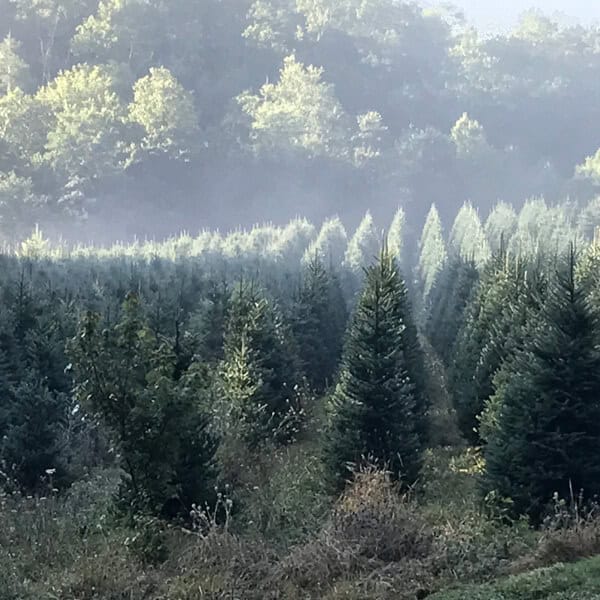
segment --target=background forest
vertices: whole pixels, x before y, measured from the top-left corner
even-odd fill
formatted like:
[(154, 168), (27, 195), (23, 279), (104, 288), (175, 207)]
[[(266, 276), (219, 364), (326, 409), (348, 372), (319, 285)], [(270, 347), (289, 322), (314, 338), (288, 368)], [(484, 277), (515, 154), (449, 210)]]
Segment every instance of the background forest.
[(106, 243), (136, 236), (165, 237), (183, 229), (195, 232), (208, 227), (226, 229), (245, 223), (273, 221), (281, 225), (299, 214), (317, 222), (334, 214), (342, 214), (346, 225), (355, 226), (368, 206), (376, 218), (389, 219), (398, 205), (404, 206), (414, 241), (431, 203), (436, 202), (446, 227), (464, 201), (471, 201), (485, 215), (500, 199), (518, 206), (529, 197), (542, 196), (548, 201), (589, 201), (599, 186), (597, 123), (599, 119), (600, 32), (597, 25), (568, 25), (535, 12), (526, 13), (514, 30), (485, 36), (466, 23), (458, 11), (389, 0), (197, 0), (169, 2), (148, 0), (0, 0), (0, 235), (9, 240), (27, 235), (38, 221), (49, 236)]

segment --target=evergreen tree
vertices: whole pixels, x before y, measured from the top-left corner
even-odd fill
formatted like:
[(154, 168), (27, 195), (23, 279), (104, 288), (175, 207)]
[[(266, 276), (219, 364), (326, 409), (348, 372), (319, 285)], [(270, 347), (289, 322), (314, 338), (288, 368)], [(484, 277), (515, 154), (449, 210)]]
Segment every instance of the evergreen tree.
[(305, 219), (295, 218), (287, 226), (282, 229), (271, 247), (271, 253), (277, 258), (275, 259), (286, 265), (291, 270), (296, 268), (301, 261), (311, 242), (315, 239), (316, 233), (314, 225)]
[(531, 327), (524, 348), (517, 352), (497, 394), (501, 397), (497, 426), (493, 431), (485, 450), (486, 468), (483, 480), (483, 490), (511, 500), (513, 514), (527, 514), (537, 523), (555, 492), (563, 499), (583, 489), (587, 500), (600, 492), (600, 458), (596, 450), (600, 442), (600, 352), (598, 346), (600, 332), (597, 310), (588, 303), (586, 288), (575, 279), (575, 256), (572, 250), (550, 287), (540, 316)]
[(216, 447), (208, 428), (203, 387), (198, 380), (198, 370), (191, 368), (176, 379), (177, 357), (169, 340), (159, 337), (150, 330), (145, 319), (137, 295), (130, 294), (124, 304), (121, 317), (115, 325), (102, 331), (99, 315), (88, 313), (81, 322), (78, 333), (67, 345), (73, 364), (77, 399), (84, 408), (99, 416), (113, 434), (123, 456), (123, 467), (127, 475), (123, 482), (121, 493), (122, 506), (128, 511), (159, 513), (170, 503), (176, 502), (185, 515), (192, 503), (203, 503), (212, 499), (214, 473), (212, 460)]
[(213, 363), (220, 361), (223, 357), (224, 333), (230, 295), (226, 281), (222, 283), (211, 282), (208, 291), (198, 307), (190, 316), (189, 329), (191, 334), (195, 339), (196, 352), (204, 362)]
[(418, 278), (422, 292), (422, 296), (424, 300), (428, 297), (434, 285), (439, 274), (443, 268), (447, 260), (447, 256), (440, 218), (437, 209), (433, 203), (430, 209), (420, 238), (419, 249)]
[(476, 211), (470, 203), (467, 203), (462, 206), (457, 215), (451, 231), (449, 245), (452, 252), (464, 258), (473, 260), (478, 267), (483, 267), (490, 256), (490, 248), (483, 229), (479, 216)]
[(486, 221), (484, 229), (489, 244), (492, 252), (498, 252), (502, 246), (507, 247), (517, 227), (517, 216), (513, 207), (505, 202), (499, 202), (493, 209)]
[(595, 236), (597, 231), (600, 226), (600, 196), (596, 196), (583, 208), (578, 218), (578, 230), (580, 235), (587, 240), (592, 240)]
[(541, 241), (540, 236), (542, 223), (547, 220), (548, 206), (543, 198), (535, 198), (527, 201), (521, 209), (518, 217), (516, 230), (510, 241), (508, 248), (511, 253), (523, 256), (532, 255), (538, 252), (541, 248)]
[(481, 440), (484, 444), (488, 442), (497, 426), (498, 418), (501, 411), (502, 396), (498, 392), (503, 389), (504, 384), (511, 375), (513, 367), (512, 362), (519, 351), (523, 350), (524, 346), (528, 339), (530, 330), (538, 319), (547, 291), (547, 276), (538, 265), (525, 263), (514, 267), (519, 269), (516, 273), (519, 278), (514, 281), (514, 296), (508, 300), (493, 327), (494, 331), (489, 342), (482, 351), (476, 373), (477, 380), (481, 381), (481, 374), (488, 374), (493, 392), (484, 402), (484, 409), (477, 418), (479, 422), (478, 432)]
[(315, 258), (305, 269), (302, 284), (295, 306), (292, 321), (292, 327), (304, 373), (313, 389), (322, 392), (332, 380), (341, 354), (343, 337), (347, 319), (347, 313), (339, 282), (336, 276), (327, 272), (319, 258)]
[(226, 329), (223, 360), (220, 369), (220, 390), (223, 406), (218, 409), (226, 415), (222, 425), (224, 432), (239, 427), (238, 432), (252, 448), (266, 442), (288, 443), (296, 437), (302, 425), (302, 410), (300, 406), (300, 378), (298, 374), (297, 359), (288, 338), (286, 329), (276, 308), (255, 288), (241, 283), (234, 292), (230, 301)]
[(341, 266), (347, 247), (348, 243), (346, 230), (338, 217), (335, 217), (324, 222), (318, 235), (316, 240), (310, 244), (304, 255), (303, 259), (304, 263), (309, 263), (316, 255), (326, 265), (333, 268)]
[(402, 281), (394, 260), (385, 249), (378, 262), (367, 270), (364, 290), (357, 305), (349, 331), (338, 382), (329, 404), (330, 417), (324, 444), (324, 457), (332, 483), (339, 490), (349, 474), (348, 464), (371, 460), (387, 465), (394, 475), (409, 484), (415, 480), (419, 471), (421, 459), (421, 444), (414, 391), (415, 387), (408, 374), (408, 366), (402, 337), (405, 326), (405, 319)]
[(344, 258), (344, 266), (350, 270), (355, 275), (360, 275), (361, 271), (371, 264), (377, 255), (379, 245), (379, 241), (371, 213), (367, 212), (362, 220), (353, 236), (350, 240)]
[(464, 321), (464, 313), (479, 278), (479, 274), (473, 261), (465, 260), (457, 256), (450, 258), (446, 266), (439, 276), (435, 285), (431, 292), (428, 315), (426, 320), (425, 331), (432, 346), (447, 367), (451, 363), (453, 347)]
[(399, 266), (403, 264), (404, 232), (406, 221), (406, 216), (404, 210), (399, 207), (395, 214), (389, 229), (387, 237), (387, 243), (390, 253), (396, 260)]
[(62, 394), (50, 391), (47, 386), (30, 375), (16, 386), (12, 394), (12, 400), (6, 413), (6, 431), (0, 444), (0, 456), (10, 476), (25, 493), (33, 493), (41, 490), (45, 479), (51, 474), (54, 485), (63, 485), (68, 483), (68, 472), (64, 460), (64, 447), (69, 405), (68, 397)]
[(466, 438), (473, 443), (478, 443), (480, 439), (477, 431), (478, 417), (484, 409), (485, 402), (493, 392), (493, 377), (510, 352), (511, 341), (514, 337), (518, 325), (515, 310), (521, 304), (523, 295), (532, 291), (526, 278), (528, 272), (525, 264), (518, 260), (511, 259), (502, 249), (487, 263), (475, 293), (468, 307), (465, 320), (453, 349), (453, 359), (450, 370), (450, 388), (457, 413), (459, 425)]

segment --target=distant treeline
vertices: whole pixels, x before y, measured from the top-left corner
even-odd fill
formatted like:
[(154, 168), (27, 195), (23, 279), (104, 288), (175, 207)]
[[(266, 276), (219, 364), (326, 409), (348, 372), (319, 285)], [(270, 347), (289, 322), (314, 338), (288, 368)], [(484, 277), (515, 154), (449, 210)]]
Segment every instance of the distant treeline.
[(486, 214), (498, 200), (521, 205), (527, 197), (543, 197), (548, 201), (589, 202), (600, 186), (600, 139), (592, 124), (600, 121), (600, 30), (594, 26), (565, 26), (537, 13), (528, 13), (511, 33), (482, 37), (456, 11), (424, 9), (414, 3), (391, 0), (219, 0), (164, 2), (157, 0), (0, 0), (0, 183), (0, 237), (12, 241), (40, 222), (52, 237), (107, 242), (135, 236), (166, 236), (185, 227), (194, 230), (267, 220), (283, 223), (299, 213), (318, 222), (336, 212), (355, 225), (369, 206), (377, 219), (387, 218), (401, 204), (411, 227), (419, 226), (433, 201), (446, 225), (465, 200)]

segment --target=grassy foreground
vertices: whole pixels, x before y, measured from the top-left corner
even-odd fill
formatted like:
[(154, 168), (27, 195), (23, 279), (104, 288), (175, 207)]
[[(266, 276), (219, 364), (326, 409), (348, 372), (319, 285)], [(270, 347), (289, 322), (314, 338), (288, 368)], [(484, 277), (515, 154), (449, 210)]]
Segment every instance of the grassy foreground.
[[(103, 472), (75, 485), (66, 497), (30, 498), (7, 495), (0, 497), (0, 600), (193, 600), (200, 599), (279, 600), (393, 600), (429, 598), (433, 600), (600, 599), (600, 524), (595, 520), (556, 530), (533, 531), (524, 523), (505, 524), (487, 519), (473, 502), (476, 464), (474, 452), (440, 449), (429, 454), (422, 485), (413, 498), (401, 497), (381, 472), (367, 472), (328, 510), (300, 471), (310, 474), (311, 462), (298, 455), (280, 457), (282, 474), (260, 483), (260, 491), (248, 496), (227, 530), (219, 526), (201, 535), (153, 520), (131, 524), (116, 521), (110, 506), (117, 474)], [(242, 518), (253, 527), (235, 525)], [(311, 513), (327, 517), (312, 519)]]
[(600, 599), (600, 556), (571, 564), (559, 564), (546, 568), (537, 569), (533, 571), (501, 579), (493, 583), (482, 585), (465, 585), (431, 595), (430, 600), (462, 600), (466, 598), (473, 600), (589, 600)]

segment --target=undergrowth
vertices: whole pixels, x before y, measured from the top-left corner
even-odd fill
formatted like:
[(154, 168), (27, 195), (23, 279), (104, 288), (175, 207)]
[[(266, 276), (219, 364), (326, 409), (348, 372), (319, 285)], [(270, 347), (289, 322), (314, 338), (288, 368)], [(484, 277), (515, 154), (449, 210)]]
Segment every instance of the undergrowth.
[[(234, 598), (253, 599), (374, 599), (431, 598), (449, 599), (466, 597), (481, 598), (586, 598), (595, 584), (580, 585), (580, 580), (597, 562), (570, 569), (560, 565), (600, 553), (600, 523), (593, 514), (565, 527), (549, 525), (536, 533), (523, 522), (509, 523), (490, 519), (474, 494), (478, 469), (478, 454), (472, 450), (437, 449), (428, 453), (422, 481), (409, 494), (401, 493), (385, 472), (368, 468), (356, 474), (354, 482), (332, 506), (318, 488), (318, 463), (307, 447), (268, 458), (271, 477), (256, 480), (256, 489), (246, 488), (237, 511), (234, 505), (226, 526), (217, 519), (196, 530), (151, 519), (125, 526), (112, 511), (112, 498), (118, 484), (118, 473), (100, 472), (75, 485), (64, 497), (23, 498), (15, 494), (1, 496), (0, 518), (0, 600), (78, 600)], [(583, 595), (565, 597), (571, 586)], [(535, 588), (551, 595), (526, 595)]]

